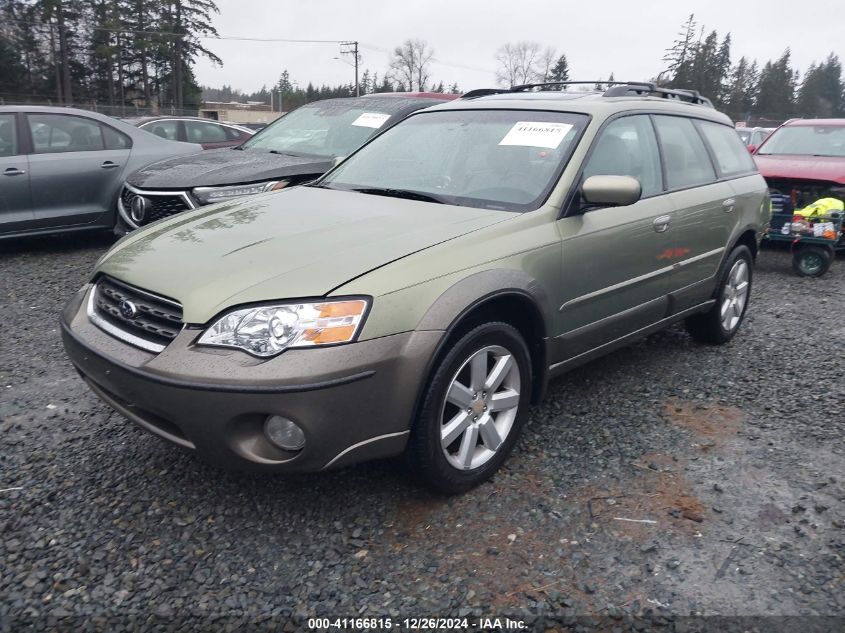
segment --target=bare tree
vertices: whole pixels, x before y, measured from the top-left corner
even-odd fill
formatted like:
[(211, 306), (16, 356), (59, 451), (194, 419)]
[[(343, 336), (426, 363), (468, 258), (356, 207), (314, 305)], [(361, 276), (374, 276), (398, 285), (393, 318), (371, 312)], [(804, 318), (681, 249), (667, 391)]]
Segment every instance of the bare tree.
[(423, 40), (416, 40), (408, 39), (402, 45), (395, 48), (389, 66), (389, 72), (392, 79), (410, 91), (418, 90), (424, 91), (429, 80), (430, 74), (430, 66), (434, 53), (433, 49)]
[(552, 71), (558, 60), (557, 52), (553, 47), (547, 46), (542, 51), (539, 56), (537, 67), (538, 80), (545, 82), (556, 81), (552, 78), (553, 73)]
[(541, 53), (540, 46), (537, 42), (529, 41), (522, 41), (514, 44), (510, 43), (505, 44), (498, 49), (495, 56), (500, 65), (496, 75), (497, 82), (506, 87), (533, 82), (543, 77), (542, 69), (540, 69)]

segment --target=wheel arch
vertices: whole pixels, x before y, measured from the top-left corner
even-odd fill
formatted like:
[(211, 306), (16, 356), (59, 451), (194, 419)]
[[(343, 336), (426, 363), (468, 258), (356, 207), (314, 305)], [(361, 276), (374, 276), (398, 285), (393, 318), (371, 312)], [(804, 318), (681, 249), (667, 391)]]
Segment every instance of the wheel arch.
[(726, 258), (730, 254), (737, 245), (744, 245), (751, 250), (752, 258), (755, 262), (759, 251), (759, 244), (757, 238), (758, 231), (751, 227), (746, 227), (735, 240), (726, 254)]
[(516, 328), (524, 338), (531, 356), (532, 376), (531, 400), (535, 404), (542, 398), (548, 378), (548, 366), (546, 345), (551, 329), (548, 307), (549, 303), (546, 293), (537, 281), (525, 272), (510, 270), (491, 270), (474, 274), (458, 282), (445, 291), (427, 311), (417, 326), (419, 330), (443, 330), (443, 335), (428, 364), (415, 403), (416, 412), (438, 362), (448, 350), (451, 343), (478, 324), (493, 321), (502, 321)]

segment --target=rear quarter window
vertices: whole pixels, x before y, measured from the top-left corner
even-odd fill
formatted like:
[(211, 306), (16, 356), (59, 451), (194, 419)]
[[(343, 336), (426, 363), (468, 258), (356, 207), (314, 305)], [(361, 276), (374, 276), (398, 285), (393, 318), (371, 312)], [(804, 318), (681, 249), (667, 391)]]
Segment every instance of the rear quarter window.
[(697, 124), (713, 155), (721, 176), (734, 176), (748, 173), (756, 170), (754, 161), (747, 149), (732, 128), (720, 124), (702, 121), (698, 121)]
[(106, 149), (111, 150), (130, 149), (132, 146), (132, 142), (130, 137), (114, 129), (107, 125), (102, 125), (103, 136)]

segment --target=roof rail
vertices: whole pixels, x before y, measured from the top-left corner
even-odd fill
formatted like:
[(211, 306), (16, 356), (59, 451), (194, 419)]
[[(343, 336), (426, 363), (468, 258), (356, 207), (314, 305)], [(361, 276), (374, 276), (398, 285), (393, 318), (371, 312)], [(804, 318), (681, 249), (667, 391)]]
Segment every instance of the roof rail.
[(712, 102), (695, 90), (662, 88), (653, 82), (619, 81), (598, 81), (568, 81), (533, 83), (518, 85), (508, 88), (489, 88), (472, 90), (462, 95), (460, 99), (471, 99), (496, 94), (526, 92), (549, 87), (564, 87), (572, 85), (594, 85), (609, 86), (603, 93), (603, 97), (617, 97), (633, 95), (657, 97), (682, 101), (688, 103), (713, 107)]
[(531, 83), (514, 86), (510, 88), (510, 92), (526, 92), (536, 88), (556, 86), (583, 85), (606, 85), (610, 86), (615, 85), (639, 84), (637, 82), (606, 81), (600, 80), (594, 81), (569, 81), (551, 82)]
[(483, 88), (481, 89), (475, 89), (461, 95), (459, 99), (469, 99), (496, 94), (500, 94), (512, 92), (510, 89), (488, 88)]
[(603, 97), (618, 97), (633, 94), (643, 96), (651, 96), (677, 100), (693, 104), (702, 105), (713, 107), (711, 100), (703, 96), (697, 90), (683, 89), (670, 89), (660, 87), (653, 83), (647, 82), (633, 82), (629, 84), (614, 86), (604, 92)]

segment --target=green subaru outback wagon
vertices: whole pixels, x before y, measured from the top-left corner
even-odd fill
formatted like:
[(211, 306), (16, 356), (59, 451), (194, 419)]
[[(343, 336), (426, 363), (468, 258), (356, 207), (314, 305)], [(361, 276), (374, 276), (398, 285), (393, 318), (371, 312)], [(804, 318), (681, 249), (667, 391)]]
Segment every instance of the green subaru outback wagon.
[(754, 258), (771, 213), (765, 183), (728, 119), (696, 93), (629, 82), (588, 94), (546, 85), (474, 91), (455, 101), (419, 112), (381, 134), (313, 184), (211, 206), (159, 221), (119, 241), (98, 263), (89, 283), (74, 296), (61, 316), (66, 353), (90, 388), (122, 415), (147, 430), (220, 465), (286, 471), (317, 471), (402, 453), (427, 482), (448, 493), (466, 490), (492, 476), (513, 449), (532, 403), (540, 400), (551, 377), (680, 320), (698, 341), (722, 344), (736, 335), (748, 307)]

